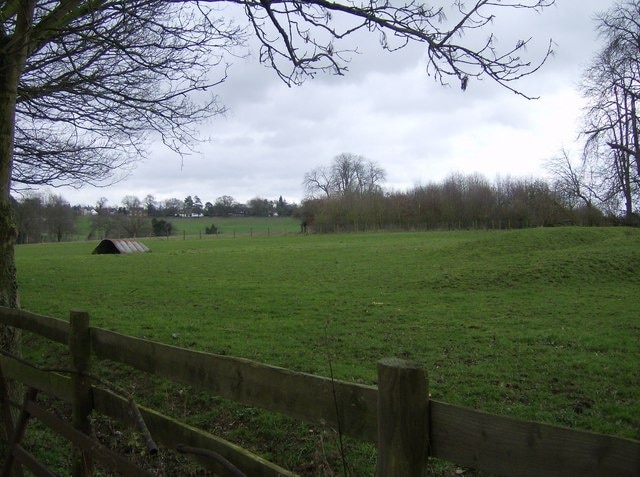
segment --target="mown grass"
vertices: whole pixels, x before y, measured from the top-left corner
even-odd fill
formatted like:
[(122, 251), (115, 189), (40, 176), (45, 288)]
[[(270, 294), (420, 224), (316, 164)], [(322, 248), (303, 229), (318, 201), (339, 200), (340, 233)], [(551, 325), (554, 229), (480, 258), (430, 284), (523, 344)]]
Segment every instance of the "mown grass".
[[(432, 398), (506, 415), (640, 439), (640, 319), (635, 302), (640, 285), (640, 230), (623, 228), (558, 228), (503, 231), (262, 236), (212, 240), (148, 240), (152, 253), (122, 256), (92, 255), (93, 242), (19, 246), (17, 254), (22, 306), (28, 310), (64, 318), (72, 308), (90, 311), (94, 325), (133, 335), (195, 349), (244, 357), (297, 370), (328, 376), (330, 361), (336, 378), (375, 384), (375, 364), (381, 357), (398, 356), (418, 361), (428, 370)], [(198, 392), (176, 397), (175, 389), (151, 380), (155, 393), (150, 399), (160, 405), (174, 404), (174, 411), (189, 407), (197, 411), (183, 414), (187, 420), (235, 438), (273, 460), (308, 475), (322, 475), (317, 461), (308, 472), (301, 466), (323, 446), (335, 446), (317, 428), (312, 438), (295, 422), (214, 401)], [(353, 475), (371, 475), (375, 457), (370, 448), (352, 445)], [(277, 446), (277, 435), (284, 432), (296, 437)], [(336, 465), (335, 450), (323, 448), (332, 465)], [(125, 370), (113, 379), (127, 379)]]

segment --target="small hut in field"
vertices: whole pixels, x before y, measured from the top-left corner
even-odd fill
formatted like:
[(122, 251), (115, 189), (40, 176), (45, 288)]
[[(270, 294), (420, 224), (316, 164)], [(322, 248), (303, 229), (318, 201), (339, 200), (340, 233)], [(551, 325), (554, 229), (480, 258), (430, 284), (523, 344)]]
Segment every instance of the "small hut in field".
[(92, 252), (94, 254), (125, 254), (150, 252), (150, 250), (147, 246), (136, 240), (128, 239), (103, 239)]

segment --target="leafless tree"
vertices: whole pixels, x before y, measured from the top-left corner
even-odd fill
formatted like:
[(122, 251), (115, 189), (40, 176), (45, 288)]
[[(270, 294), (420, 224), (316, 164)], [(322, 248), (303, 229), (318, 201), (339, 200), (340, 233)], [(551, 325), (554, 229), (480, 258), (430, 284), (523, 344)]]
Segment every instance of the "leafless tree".
[(307, 197), (314, 197), (319, 193), (326, 197), (330, 197), (333, 191), (332, 171), (324, 166), (320, 166), (305, 174), (303, 181), (303, 186)]
[(364, 157), (350, 153), (343, 153), (335, 157), (331, 165), (318, 167), (305, 174), (303, 184), (307, 197), (315, 197), (319, 194), (323, 197), (370, 194), (381, 192), (381, 185), (386, 177), (385, 171), (375, 162), (366, 160)]
[[(518, 92), (513, 81), (535, 72), (547, 57), (533, 64), (521, 56), (530, 40), (524, 39), (501, 51), (491, 33), (484, 43), (476, 44), (464, 32), (489, 28), (498, 11), (511, 8), (541, 10), (555, 0), (474, 0), (470, 2), (451, 0), (449, 9), (411, 1), (370, 0), (359, 3), (349, 1), (237, 0), (7, 0), (0, 3), (0, 306), (19, 307), (13, 246), (17, 235), (10, 208), (11, 185), (107, 183), (117, 178), (123, 167), (143, 155), (150, 135), (158, 135), (167, 146), (180, 151), (195, 141), (195, 124), (224, 110), (210, 90), (226, 77), (226, 55), (242, 45), (248, 35), (253, 35), (261, 42), (260, 59), (288, 83), (297, 83), (319, 72), (346, 73), (352, 47), (348, 39), (359, 30), (378, 33), (383, 48), (391, 51), (416, 42), (426, 46), (430, 73), (445, 84), (452, 77), (465, 89), (472, 78), (488, 77), (509, 90)], [(241, 8), (247, 23), (242, 26), (231, 19), (224, 6)], [(1, 330), (0, 345), (9, 350), (17, 341), (10, 330)]]
[(141, 201), (137, 196), (131, 195), (126, 195), (121, 201), (124, 212), (128, 215), (145, 215), (145, 211), (143, 205)]
[(342, 153), (334, 158), (331, 168), (331, 175), (334, 193), (342, 196), (360, 192), (363, 187), (362, 183), (366, 180), (365, 175), (364, 157), (349, 153)]
[(363, 168), (363, 175), (358, 180), (360, 191), (363, 194), (367, 194), (376, 193), (381, 191), (381, 185), (386, 181), (386, 171), (373, 161), (366, 161)]
[(606, 42), (585, 73), (582, 90), (589, 103), (585, 113), (583, 130), (586, 140), (584, 151), (585, 161), (596, 162), (603, 193), (609, 199), (620, 197), (624, 206), (624, 215), (629, 222), (637, 212), (640, 190), (640, 136), (638, 112), (638, 100), (640, 96), (640, 0), (620, 2), (599, 17), (598, 31)]
[(554, 190), (562, 197), (564, 202), (568, 207), (573, 208), (578, 207), (582, 205), (590, 209), (594, 207), (597, 202), (603, 201), (602, 197), (598, 195), (598, 183), (597, 176), (591, 164), (584, 160), (577, 162), (571, 160), (569, 151), (563, 149), (559, 154), (551, 158), (545, 162), (545, 168), (551, 175)]
[(152, 194), (147, 194), (143, 200), (143, 205), (145, 209), (148, 216), (154, 216), (158, 207), (158, 203), (155, 198)]
[[(241, 43), (244, 37), (241, 29), (222, 18), (200, 15), (188, 4), (142, 0), (123, 2), (107, 1), (92, 9), (85, 1), (67, 2), (44, 0), (21, 3), (25, 10), (31, 7), (31, 12), (17, 12), (5, 22), (5, 29), (13, 29), (16, 37), (20, 20), (31, 25), (24, 66), (20, 74), (17, 92), (14, 158), (12, 177), (14, 187), (48, 184), (77, 186), (108, 182), (117, 178), (131, 161), (144, 157), (146, 142), (150, 134), (159, 135), (166, 145), (176, 150), (194, 141), (195, 124), (224, 110), (213, 95), (199, 95), (197, 103), (191, 93), (207, 90), (225, 78), (223, 58), (225, 52)], [(221, 66), (218, 79), (211, 82), (208, 72), (217, 66)], [(5, 12), (12, 2), (5, 2)]]

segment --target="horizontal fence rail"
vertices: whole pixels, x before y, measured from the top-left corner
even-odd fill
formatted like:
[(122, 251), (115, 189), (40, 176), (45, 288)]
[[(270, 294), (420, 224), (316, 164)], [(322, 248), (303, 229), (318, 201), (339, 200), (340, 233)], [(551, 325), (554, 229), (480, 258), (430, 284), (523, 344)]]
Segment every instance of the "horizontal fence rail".
[(552, 476), (640, 476), (640, 442), (617, 437), (501, 416), (431, 400), (430, 404), (431, 446), (431, 455), (465, 466), (501, 475), (529, 477)]
[[(248, 405), (274, 411), (312, 423), (324, 423), (335, 428), (339, 426), (345, 434), (378, 445), (380, 455), (382, 420), (378, 403), (387, 403), (377, 387), (345, 382), (293, 371), (244, 359), (195, 351), (132, 337), (90, 326), (91, 351), (98, 357), (115, 361)], [(424, 440), (424, 454), (484, 471), (507, 476), (640, 476), (640, 441), (500, 416), (428, 399), (423, 397), (428, 404), (427, 423), (419, 428), (428, 430)], [(219, 453), (250, 475), (294, 475), (228, 442), (162, 415), (153, 410), (140, 407), (151, 433), (160, 441), (175, 447), (179, 442), (185, 445), (210, 449)], [(72, 399), (71, 379), (37, 370), (4, 356), (0, 362), (4, 374), (65, 400)], [(39, 334), (59, 343), (68, 343), (70, 333), (67, 321), (0, 307), (0, 322)], [(127, 422), (130, 421), (125, 399), (93, 386), (94, 409)], [(409, 409), (409, 417), (400, 408), (401, 418), (410, 423), (411, 415), (420, 415), (421, 410)]]
[[(91, 332), (92, 348), (97, 356), (126, 364), (143, 371), (155, 374), (208, 391), (218, 396), (230, 399), (243, 404), (274, 411), (312, 423), (325, 423), (337, 429), (339, 419), (344, 434), (375, 443), (377, 434), (376, 413), (377, 389), (373, 387), (349, 383), (297, 372), (244, 359), (199, 352), (131, 337), (92, 327)], [(340, 410), (340, 415), (336, 417), (336, 408)]]
[[(295, 475), (228, 441), (201, 430), (180, 422), (144, 406), (138, 405), (147, 426), (153, 437), (168, 447), (176, 449), (181, 445), (211, 449), (246, 471), (250, 475), (259, 475), (267, 477), (289, 476), (294, 477)], [(5, 377), (18, 380), (27, 385), (38, 389), (66, 402), (72, 402), (73, 389), (71, 378), (52, 372), (41, 371), (9, 357), (0, 357), (0, 366)], [(120, 420), (133, 428), (135, 423), (131, 414), (128, 400), (100, 387), (92, 386), (94, 410), (102, 414)], [(221, 471), (216, 463), (207, 462), (207, 467), (214, 471)]]

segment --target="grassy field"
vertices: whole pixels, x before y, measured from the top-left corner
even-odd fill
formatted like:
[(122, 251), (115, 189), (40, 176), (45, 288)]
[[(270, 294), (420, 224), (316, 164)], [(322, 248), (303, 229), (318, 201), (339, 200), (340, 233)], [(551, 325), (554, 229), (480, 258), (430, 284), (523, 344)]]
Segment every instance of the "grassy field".
[(295, 233), (300, 231), (300, 220), (292, 217), (272, 217), (268, 218), (258, 217), (215, 217), (181, 218), (177, 217), (165, 219), (172, 223), (176, 231), (175, 233), (180, 236), (184, 234), (193, 236), (202, 234), (205, 235), (205, 229), (213, 224), (216, 226), (220, 234), (225, 235), (277, 235)]
[[(205, 230), (213, 225), (217, 227), (219, 234), (231, 236), (244, 235), (264, 236), (296, 233), (300, 231), (300, 220), (292, 217), (195, 217), (191, 218), (173, 217), (161, 218), (171, 223), (173, 227), (173, 237), (181, 238), (185, 236), (205, 236)], [(91, 231), (91, 216), (79, 216), (75, 223), (76, 232), (70, 237), (75, 240), (86, 240)]]
[[(302, 235), (222, 236), (218, 239), (147, 240), (151, 253), (125, 256), (91, 255), (95, 242), (18, 246), (17, 255), (22, 305), (26, 310), (66, 318), (71, 308), (89, 311), (96, 326), (189, 348), (244, 357), (297, 370), (328, 376), (330, 361), (336, 378), (374, 384), (377, 360), (393, 355), (421, 362), (429, 372), (432, 398), (506, 415), (640, 439), (640, 316), (636, 302), (640, 285), (640, 230), (623, 228), (552, 228), (508, 231)], [(154, 382), (150, 404), (174, 406), (191, 423), (211, 429), (305, 475), (324, 475), (323, 464), (340, 468), (332, 447), (317, 429), (312, 437), (295, 423), (251, 410), (239, 410), (195, 393), (184, 399), (180, 391)], [(371, 475), (375, 458), (371, 449), (351, 444), (348, 456), (353, 475)], [(36, 343), (26, 351), (34, 357), (48, 354)], [(275, 435), (293, 436), (280, 445)]]

